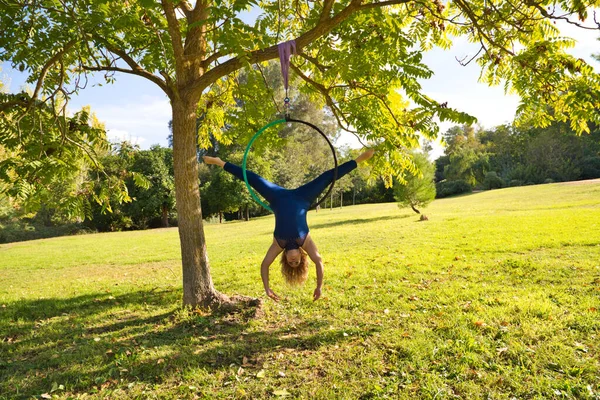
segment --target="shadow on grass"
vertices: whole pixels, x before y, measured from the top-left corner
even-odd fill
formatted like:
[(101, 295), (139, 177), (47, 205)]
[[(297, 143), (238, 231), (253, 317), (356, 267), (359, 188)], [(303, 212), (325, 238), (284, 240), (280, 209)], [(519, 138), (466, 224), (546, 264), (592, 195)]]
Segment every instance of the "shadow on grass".
[(389, 216), (385, 216), (369, 218), (361, 218), (345, 220), (315, 224), (311, 224), (310, 228), (326, 228), (339, 226), (344, 225), (353, 225), (358, 224), (371, 223), (379, 221), (384, 221), (400, 219), (405, 219), (414, 216), (410, 214), (402, 214), (404, 215)]
[[(72, 395), (119, 388), (127, 389), (128, 384), (159, 384), (166, 381), (184, 381), (187, 373), (196, 373), (199, 369), (208, 374), (240, 366), (248, 370), (260, 370), (263, 361), (271, 353), (286, 349), (299, 352), (332, 345), (345, 340), (351, 330), (330, 330), (327, 321), (305, 320), (281, 327), (267, 327), (257, 330), (248, 314), (208, 315), (179, 308), (180, 290), (142, 291), (115, 296), (105, 293), (86, 295), (65, 299), (45, 299), (17, 301), (0, 310), (0, 398), (29, 398), (49, 392), (58, 385), (64, 385), (64, 390)], [(372, 335), (368, 330), (356, 331), (361, 335)]]

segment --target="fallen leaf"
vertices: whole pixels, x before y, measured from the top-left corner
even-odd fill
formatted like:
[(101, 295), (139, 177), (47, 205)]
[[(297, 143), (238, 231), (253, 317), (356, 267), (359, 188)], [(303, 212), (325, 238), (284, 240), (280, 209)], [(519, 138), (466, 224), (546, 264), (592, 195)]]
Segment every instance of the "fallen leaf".
[(41, 398), (46, 399), (52, 399), (52, 396), (47, 393), (45, 393), (41, 395)]
[(237, 372), (237, 375), (240, 376), (244, 373), (244, 369), (241, 367), (240, 366)]
[(160, 364), (164, 363), (165, 360), (162, 358), (161, 358), (157, 360), (157, 365)]
[(400, 314), (400, 317), (403, 318), (409, 318), (410, 316), (410, 314), (406, 313)]
[(261, 369), (256, 375), (257, 378), (264, 378), (265, 376), (265, 370), (263, 369)]
[(389, 309), (384, 309), (384, 313), (387, 314), (389, 314), (390, 310), (389, 312)]
[(596, 312), (597, 310), (597, 308), (595, 307), (591, 307), (587, 310), (591, 312)]
[(484, 327), (486, 326), (485, 322), (479, 320), (474, 322), (474, 325), (478, 327)]
[(280, 377), (285, 377), (286, 375), (283, 371), (279, 371), (278, 374)]
[(588, 350), (585, 346), (584, 344), (577, 342), (574, 343), (576, 350), (586, 353), (588, 352)]
[(273, 395), (282, 397), (286, 397), (292, 395), (285, 389), (281, 389), (279, 390), (275, 390), (273, 393)]

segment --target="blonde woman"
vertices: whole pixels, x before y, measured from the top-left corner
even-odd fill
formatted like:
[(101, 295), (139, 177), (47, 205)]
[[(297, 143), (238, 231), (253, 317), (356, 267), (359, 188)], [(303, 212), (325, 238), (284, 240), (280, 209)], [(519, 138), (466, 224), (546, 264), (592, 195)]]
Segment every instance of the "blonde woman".
[[(316, 264), (317, 286), (313, 295), (313, 300), (319, 299), (322, 293), (323, 275), (323, 262), (316, 245), (310, 236), (306, 216), (307, 212), (310, 206), (321, 192), (330, 185), (333, 179), (334, 169), (325, 172), (312, 181), (296, 189), (285, 189), (269, 181), (250, 171), (246, 171), (248, 181), (251, 186), (268, 201), (275, 217), (274, 239), (261, 264), (261, 275), (265, 291), (268, 296), (277, 302), (281, 298), (272, 291), (269, 285), (269, 268), (277, 256), (283, 252), (281, 259), (281, 270), (286, 282), (292, 285), (301, 285), (306, 281), (308, 274), (309, 258)], [(239, 179), (243, 180), (243, 171), (240, 167), (215, 157), (203, 156), (205, 163), (219, 166)], [(337, 180), (356, 168), (358, 163), (368, 160), (373, 156), (374, 150), (370, 149), (363, 153), (354, 160), (346, 162), (338, 167)]]

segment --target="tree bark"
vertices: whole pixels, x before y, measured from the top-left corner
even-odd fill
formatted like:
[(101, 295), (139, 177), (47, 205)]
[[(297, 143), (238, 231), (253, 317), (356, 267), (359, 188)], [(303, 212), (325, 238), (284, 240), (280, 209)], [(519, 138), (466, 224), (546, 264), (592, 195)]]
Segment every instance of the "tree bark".
[(415, 206), (411, 204), (411, 206), (412, 210), (418, 214), (420, 214), (420, 211), (419, 210), (415, 208)]
[(198, 166), (196, 150), (196, 107), (197, 101), (177, 99), (172, 99), (173, 119), (173, 152), (177, 210), (179, 216), (178, 227), (180, 239), (183, 273), (183, 301), (184, 305), (208, 307), (214, 305), (215, 301), (219, 302), (222, 295), (215, 290), (210, 272), (201, 212), (198, 176)]
[(162, 207), (162, 213), (161, 220), (162, 220), (161, 224), (163, 228), (165, 228), (169, 227), (168, 216), (168, 210), (169, 212), (167, 205), (163, 204)]
[(245, 221), (249, 221), (250, 220), (249, 213), (249, 207), (250, 206), (246, 205), (245, 210)]

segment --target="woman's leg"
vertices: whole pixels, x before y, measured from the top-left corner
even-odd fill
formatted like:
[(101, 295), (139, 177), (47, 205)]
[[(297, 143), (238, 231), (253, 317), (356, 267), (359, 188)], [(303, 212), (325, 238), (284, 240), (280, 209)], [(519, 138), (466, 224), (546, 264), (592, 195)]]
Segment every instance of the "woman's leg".
[[(275, 197), (275, 193), (283, 189), (279, 186), (248, 170), (246, 171), (248, 182), (253, 189), (254, 189), (270, 203), (272, 202)], [(239, 179), (243, 181), (244, 180), (242, 168), (232, 163), (222, 161), (220, 158), (204, 156), (203, 158), (205, 163), (219, 166)]]
[[(332, 169), (322, 174), (314, 180), (296, 189), (301, 197), (311, 203), (330, 185), (333, 179), (334, 169)], [(336, 179), (340, 179), (347, 174), (356, 168), (358, 164), (371, 158), (374, 153), (374, 149), (369, 149), (361, 154), (354, 160), (349, 161), (339, 166), (338, 167), (337, 175)]]
[[(334, 174), (334, 168), (325, 172), (312, 181), (296, 189), (298, 195), (307, 201), (311, 203), (331, 184)], [(337, 175), (338, 180), (356, 168), (357, 164), (355, 160), (352, 160), (338, 166)]]

